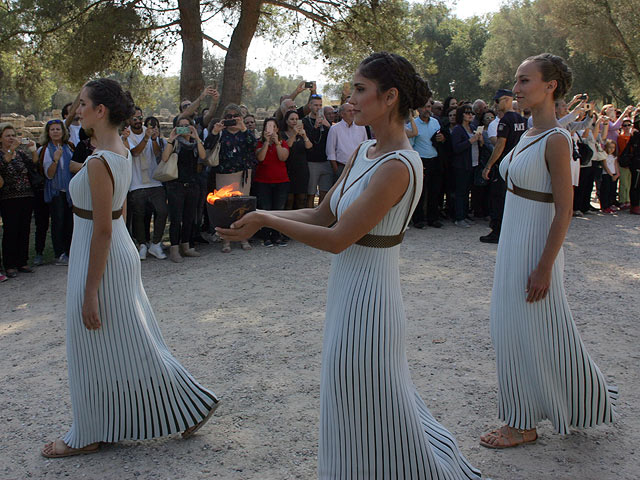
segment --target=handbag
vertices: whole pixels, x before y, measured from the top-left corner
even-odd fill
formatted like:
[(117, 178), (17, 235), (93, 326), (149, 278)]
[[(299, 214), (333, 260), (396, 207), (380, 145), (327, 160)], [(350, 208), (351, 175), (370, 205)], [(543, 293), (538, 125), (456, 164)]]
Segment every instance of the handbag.
[(212, 150), (208, 152), (207, 156), (206, 157), (206, 162), (208, 166), (213, 167), (217, 167), (219, 164), (220, 147), (221, 143), (219, 139), (218, 141)]
[(596, 151), (595, 151), (593, 156), (592, 161), (605, 161), (607, 157), (606, 153), (599, 142), (595, 142)]
[(175, 152), (171, 154), (166, 162), (161, 161), (155, 170), (153, 175), (153, 179), (161, 182), (165, 182), (177, 179), (178, 177), (178, 156)]
[(581, 139), (577, 141), (578, 153), (581, 165), (584, 166), (588, 165), (591, 161), (594, 154), (593, 149), (584, 141)]

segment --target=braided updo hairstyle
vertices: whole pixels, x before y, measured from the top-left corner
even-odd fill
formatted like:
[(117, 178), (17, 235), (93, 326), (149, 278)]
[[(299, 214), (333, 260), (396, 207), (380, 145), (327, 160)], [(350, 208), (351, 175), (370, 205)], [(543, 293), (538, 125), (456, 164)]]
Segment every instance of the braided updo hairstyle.
[(358, 72), (364, 77), (377, 83), (379, 93), (385, 92), (394, 87), (398, 89), (399, 94), (398, 113), (401, 119), (405, 119), (410, 115), (410, 110), (423, 107), (432, 95), (427, 82), (416, 72), (412, 64), (405, 58), (399, 55), (386, 52), (378, 52), (372, 54), (362, 61), (358, 68)]
[(119, 125), (132, 116), (135, 112), (135, 104), (129, 91), (124, 91), (118, 82), (105, 78), (90, 81), (84, 85), (87, 90), (87, 94), (95, 106), (102, 104), (109, 110), (109, 122), (113, 125)]
[(548, 82), (553, 80), (557, 80), (557, 85), (553, 95), (554, 101), (563, 98), (571, 88), (573, 80), (573, 74), (571, 70), (564, 59), (558, 56), (548, 53), (545, 53), (527, 58), (524, 62), (529, 61), (536, 63), (542, 75), (543, 81)]

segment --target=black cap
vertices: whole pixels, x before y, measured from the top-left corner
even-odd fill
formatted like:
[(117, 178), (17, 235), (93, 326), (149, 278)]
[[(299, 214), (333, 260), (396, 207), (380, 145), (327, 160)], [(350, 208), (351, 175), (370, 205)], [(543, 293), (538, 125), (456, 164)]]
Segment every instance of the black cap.
[(499, 89), (494, 96), (494, 101), (498, 102), (500, 98), (506, 96), (513, 97), (513, 93), (511, 90), (505, 89)]

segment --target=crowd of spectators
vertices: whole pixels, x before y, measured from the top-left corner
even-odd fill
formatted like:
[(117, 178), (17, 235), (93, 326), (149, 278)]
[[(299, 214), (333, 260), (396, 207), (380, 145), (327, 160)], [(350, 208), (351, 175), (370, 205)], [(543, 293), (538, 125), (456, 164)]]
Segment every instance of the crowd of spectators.
[[(206, 194), (230, 186), (246, 195), (256, 195), (259, 209), (308, 209), (320, 202), (338, 179), (359, 143), (376, 135), (369, 127), (355, 125), (353, 107), (346, 98), (341, 106), (325, 105), (313, 82), (302, 82), (291, 94), (281, 96), (280, 107), (260, 125), (244, 105), (226, 104), (221, 118), (214, 118), (218, 97), (217, 90), (208, 86), (195, 101), (182, 100), (169, 137), (164, 138), (157, 117), (148, 116), (138, 107), (122, 130), (122, 141), (132, 154), (132, 178), (127, 203), (127, 224), (142, 261), (151, 256), (180, 263), (187, 257), (199, 257), (196, 245), (220, 242), (222, 253), (231, 252), (231, 244), (217, 238), (207, 216)], [(424, 168), (424, 189), (411, 223), (416, 228), (442, 228), (447, 223), (459, 228), (468, 228), (480, 221), (489, 221), (490, 232), (479, 239), (486, 243), (498, 243), (507, 186), (496, 168), (532, 124), (531, 111), (520, 111), (511, 91), (500, 89), (489, 104), (481, 98), (472, 102), (449, 97), (441, 101), (431, 99), (407, 119), (406, 132), (414, 149), (421, 155)], [(62, 120), (49, 120), (38, 143), (19, 138), (12, 124), (0, 124), (0, 212), (3, 224), (1, 282), (44, 264), (44, 250), (49, 227), (56, 265), (67, 265), (73, 229), (72, 199), (67, 192), (70, 180), (96, 148), (92, 132), (83, 130), (75, 114), (77, 101), (64, 107)], [(568, 103), (556, 101), (556, 114), (560, 125), (569, 130), (574, 141), (572, 167), (575, 217), (599, 211), (607, 215), (624, 209), (640, 215), (640, 109), (629, 106), (621, 110), (610, 104), (598, 108), (586, 95), (577, 95)], [(160, 163), (169, 161), (175, 152), (177, 156), (177, 177), (165, 182), (153, 178)], [(290, 240), (276, 231), (260, 231), (256, 239), (266, 247), (285, 247)], [(34, 258), (28, 259), (32, 216), (35, 221)], [(307, 90), (308, 97), (299, 108), (295, 101)], [(252, 250), (251, 242), (242, 242), (241, 249)], [(209, 160), (214, 151), (217, 158), (215, 167)], [(591, 201), (595, 189), (599, 207)], [(164, 242), (168, 219), (168, 242)]]

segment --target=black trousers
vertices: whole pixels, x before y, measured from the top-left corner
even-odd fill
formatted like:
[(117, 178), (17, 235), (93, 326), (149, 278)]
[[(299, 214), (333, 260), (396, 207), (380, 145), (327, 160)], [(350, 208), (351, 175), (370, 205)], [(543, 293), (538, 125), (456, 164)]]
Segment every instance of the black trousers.
[(166, 182), (170, 227), (170, 237), (171, 245), (175, 246), (181, 243), (189, 243), (196, 211), (199, 189), (197, 183), (184, 183), (176, 181)]
[(428, 223), (436, 222), (439, 218), (439, 211), (438, 206), (440, 194), (443, 188), (443, 169), (441, 160), (438, 156), (431, 158), (422, 158), (423, 166), (423, 189), (417, 206), (412, 218), (414, 223), (425, 222), (425, 218)]
[(630, 202), (632, 207), (636, 207), (640, 206), (640, 165), (636, 166), (632, 166), (631, 171), (632, 176), (631, 180), (630, 193)]
[(501, 226), (507, 189), (506, 184), (496, 168), (493, 172), (493, 176), (489, 184), (489, 214), (491, 218), (490, 223), (490, 227), (495, 233), (499, 234), (501, 230)]
[(590, 210), (590, 200), (595, 178), (595, 168), (593, 165), (588, 167), (581, 167), (580, 169), (579, 184), (576, 191), (575, 191), (573, 207), (574, 211), (579, 210), (585, 213)]
[(50, 216), (50, 207), (44, 200), (44, 189), (34, 190), (34, 202), (33, 209), (35, 221), (35, 249), (36, 255), (42, 255), (45, 247), (47, 233), (49, 228)]
[(3, 236), (2, 241), (3, 261), (5, 269), (15, 269), (27, 265), (28, 261), (29, 243), (30, 227), (34, 201), (33, 197), (25, 197), (21, 198), (9, 199), (0, 201), (0, 212), (3, 222)]
[(51, 221), (51, 234), (54, 252), (56, 258), (63, 254), (69, 255), (73, 232), (73, 216), (72, 209), (67, 200), (67, 193), (61, 192), (53, 197), (50, 203)]
[(165, 229), (168, 213), (167, 202), (164, 187), (158, 185), (157, 187), (145, 188), (135, 190), (129, 193), (129, 207), (132, 211), (132, 219), (133, 233), (136, 240), (139, 244), (145, 243), (148, 239), (148, 226), (151, 222), (147, 218), (147, 212), (150, 208), (154, 213), (154, 220), (153, 243), (157, 243), (161, 242)]

